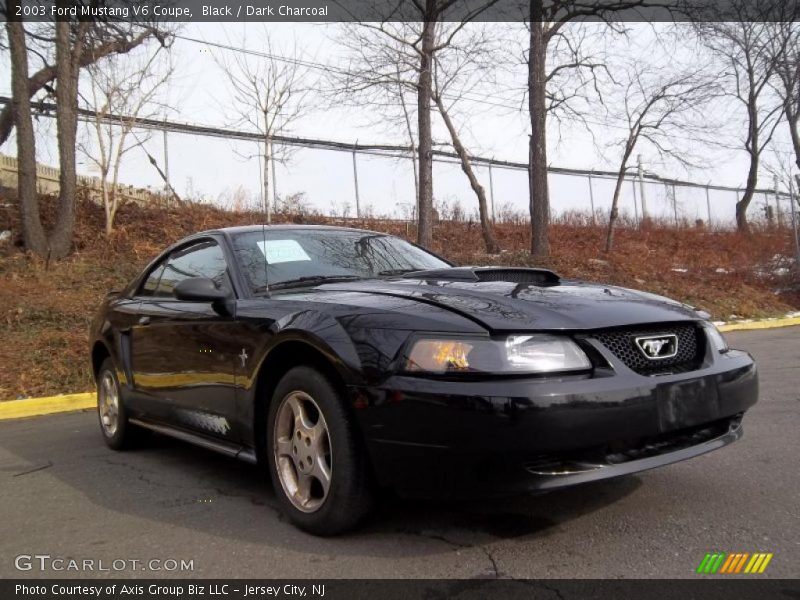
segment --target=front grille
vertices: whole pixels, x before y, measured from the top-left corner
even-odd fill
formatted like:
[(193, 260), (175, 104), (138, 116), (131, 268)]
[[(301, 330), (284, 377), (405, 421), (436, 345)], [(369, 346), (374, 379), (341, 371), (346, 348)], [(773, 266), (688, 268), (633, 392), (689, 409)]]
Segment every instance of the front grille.
[[(666, 324), (601, 331), (592, 335), (628, 367), (639, 374), (649, 375), (686, 372), (698, 368), (703, 359), (705, 348), (704, 343), (705, 337), (695, 324)], [(673, 334), (677, 336), (678, 342), (677, 354), (673, 357), (656, 360), (646, 357), (635, 343), (635, 338), (644, 336)]]

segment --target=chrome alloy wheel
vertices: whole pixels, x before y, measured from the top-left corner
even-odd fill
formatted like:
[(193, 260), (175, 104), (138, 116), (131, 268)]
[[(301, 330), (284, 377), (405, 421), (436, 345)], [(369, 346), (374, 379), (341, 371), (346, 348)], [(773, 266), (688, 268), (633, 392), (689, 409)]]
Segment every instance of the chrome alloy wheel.
[(325, 419), (318, 405), (306, 392), (294, 391), (284, 397), (278, 408), (275, 420), (273, 435), (273, 451), (277, 474), (286, 495), (295, 507), (301, 511), (309, 513), (316, 512), (324, 503), (330, 488), (332, 473), (332, 453), (329, 433)]
[(115, 380), (111, 372), (104, 371), (99, 388), (98, 401), (98, 407), (101, 424), (105, 433), (109, 437), (113, 437), (117, 430), (119, 418), (119, 395)]

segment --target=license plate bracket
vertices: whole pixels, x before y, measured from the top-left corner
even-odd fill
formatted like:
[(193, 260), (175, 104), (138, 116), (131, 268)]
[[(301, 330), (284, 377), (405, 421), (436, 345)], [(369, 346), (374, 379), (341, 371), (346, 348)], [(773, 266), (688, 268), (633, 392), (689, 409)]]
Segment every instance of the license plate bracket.
[(706, 378), (701, 378), (692, 380), (662, 384), (657, 389), (657, 401), (660, 430), (666, 431), (689, 427), (717, 420), (720, 412), (718, 391), (716, 383)]

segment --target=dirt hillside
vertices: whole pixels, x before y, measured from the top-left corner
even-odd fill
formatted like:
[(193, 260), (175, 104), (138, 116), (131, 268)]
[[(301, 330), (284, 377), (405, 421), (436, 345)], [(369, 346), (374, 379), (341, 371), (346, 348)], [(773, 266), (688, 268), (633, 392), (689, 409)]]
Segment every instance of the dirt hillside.
[[(0, 197), (0, 231), (11, 230), (11, 239), (0, 244), (0, 399), (84, 391), (92, 388), (87, 355), (87, 330), (93, 311), (106, 291), (120, 288), (166, 245), (192, 232), (217, 227), (261, 222), (262, 215), (250, 212), (231, 212), (205, 205), (192, 204), (168, 209), (127, 205), (119, 210), (116, 234), (107, 239), (103, 233), (103, 208), (83, 198), (78, 203), (75, 251), (68, 259), (49, 264), (20, 251), (18, 215), (10, 197)], [(564, 276), (623, 285), (673, 297), (709, 311), (716, 318), (773, 316), (800, 309), (800, 280), (793, 268), (791, 233), (787, 230), (759, 230), (750, 235), (692, 227), (677, 229), (653, 226), (644, 230), (621, 229), (616, 236), (616, 251), (609, 256), (603, 252), (604, 230), (600, 227), (587, 226), (580, 215), (555, 223), (552, 230), (553, 259), (544, 265)], [(447, 221), (435, 225), (434, 251), (458, 263), (533, 265), (526, 251), (529, 244), (529, 229), (524, 224), (498, 223), (495, 233), (504, 252), (501, 257), (484, 255), (477, 223)], [(344, 222), (315, 215), (278, 215), (275, 222), (335, 223), (376, 230), (414, 238), (413, 224), (373, 219)], [(45, 200), (45, 215), (53, 206)]]

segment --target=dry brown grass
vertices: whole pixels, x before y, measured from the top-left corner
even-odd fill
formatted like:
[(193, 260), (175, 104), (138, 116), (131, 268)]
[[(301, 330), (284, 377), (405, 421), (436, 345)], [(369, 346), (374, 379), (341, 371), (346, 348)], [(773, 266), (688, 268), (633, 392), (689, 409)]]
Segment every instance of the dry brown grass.
[[(0, 399), (83, 391), (92, 387), (88, 361), (87, 331), (92, 313), (105, 292), (122, 286), (165, 246), (191, 232), (216, 227), (261, 222), (261, 214), (227, 212), (204, 204), (156, 211), (129, 204), (119, 211), (117, 232), (110, 238), (103, 236), (103, 209), (83, 198), (79, 202), (74, 255), (50, 266), (6, 243), (0, 250)], [(797, 275), (774, 276), (775, 256), (792, 256), (791, 236), (787, 230), (759, 231), (747, 237), (737, 233), (688, 228), (678, 230), (655, 226), (643, 230), (621, 229), (616, 236), (616, 251), (609, 256), (602, 252), (604, 237), (603, 227), (587, 227), (576, 217), (554, 224), (552, 231), (553, 258), (545, 265), (566, 277), (587, 279), (638, 288), (676, 298), (711, 312), (715, 318), (772, 316), (800, 309)], [(497, 224), (496, 235), (504, 251), (501, 257), (483, 255), (479, 228), (472, 222), (442, 222), (435, 227), (434, 251), (460, 264), (533, 265), (528, 253), (529, 229), (520, 224)], [(301, 217), (280, 214), (276, 220), (346, 224), (414, 238), (415, 230), (404, 223), (375, 219), (344, 223), (316, 215)], [(0, 230), (11, 229), (16, 236), (19, 231), (16, 212), (0, 208)], [(795, 290), (776, 294), (779, 289)]]

